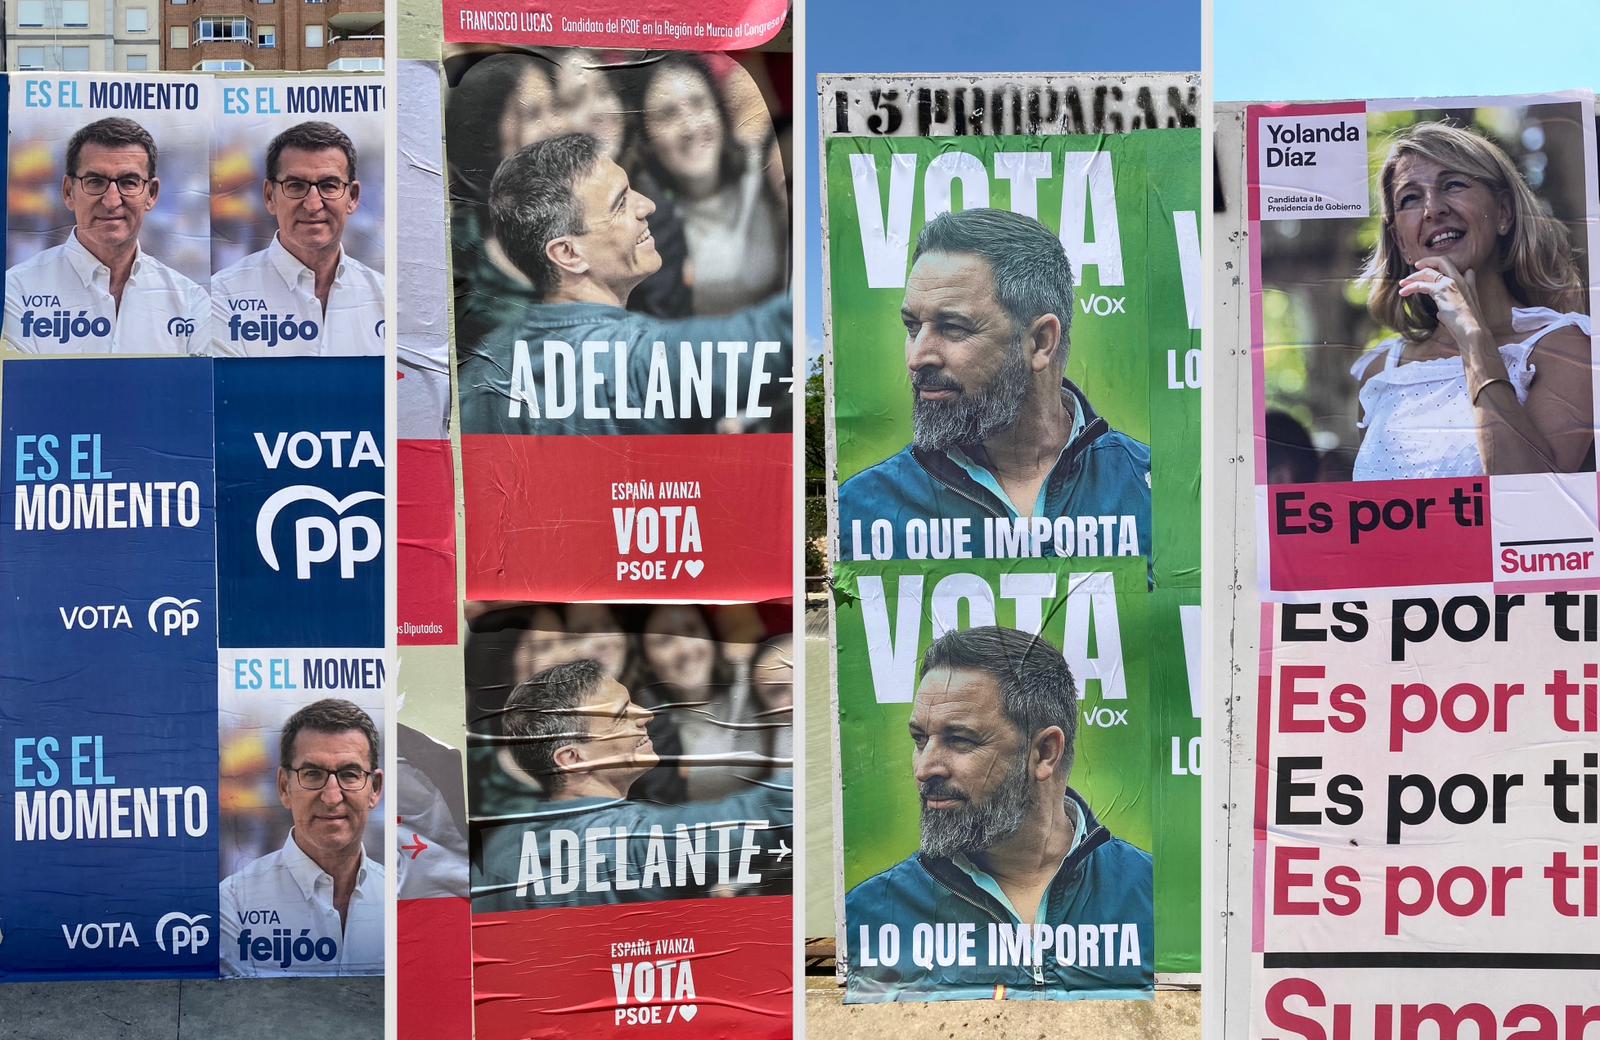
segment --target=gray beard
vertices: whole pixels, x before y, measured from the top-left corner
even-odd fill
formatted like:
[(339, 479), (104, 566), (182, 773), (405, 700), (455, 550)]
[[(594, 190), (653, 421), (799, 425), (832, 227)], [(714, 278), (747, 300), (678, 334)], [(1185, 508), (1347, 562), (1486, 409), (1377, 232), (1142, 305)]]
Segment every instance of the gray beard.
[[(1016, 756), (1013, 767), (985, 803), (962, 802), (956, 809), (930, 810), (924, 805), (921, 812), (921, 852), (929, 856), (945, 858), (989, 849), (1013, 836), (1021, 827), (1034, 803), (1034, 787), (1028, 771), (1028, 756), (1025, 752)], [(925, 784), (922, 792), (925, 798), (929, 789)]]
[(917, 448), (930, 451), (946, 451), (955, 447), (980, 443), (1014, 425), (1031, 388), (1032, 376), (1018, 336), (1007, 354), (1000, 369), (985, 387), (974, 389), (963, 389), (952, 399), (944, 401), (922, 399), (918, 393), (917, 380), (913, 378), (913, 443)]

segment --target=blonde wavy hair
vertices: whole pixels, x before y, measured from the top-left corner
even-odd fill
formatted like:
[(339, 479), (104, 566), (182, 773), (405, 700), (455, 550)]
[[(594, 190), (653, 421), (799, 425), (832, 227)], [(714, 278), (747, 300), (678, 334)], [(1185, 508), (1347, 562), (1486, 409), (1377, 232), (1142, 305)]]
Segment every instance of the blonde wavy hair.
[(1584, 295), (1565, 228), (1546, 211), (1505, 153), (1495, 144), (1475, 131), (1443, 122), (1423, 122), (1395, 134), (1380, 173), (1382, 228), (1380, 238), (1361, 275), (1370, 288), (1368, 310), (1377, 321), (1412, 340), (1426, 339), (1437, 326), (1437, 307), (1425, 293), (1403, 298), (1398, 293), (1400, 280), (1415, 269), (1404, 260), (1394, 236), (1395, 209), (1392, 195), (1397, 164), (1406, 155), (1427, 160), (1474, 178), (1489, 188), (1496, 198), (1508, 201), (1512, 214), (1510, 230), (1499, 237), (1498, 265), (1513, 299), (1524, 305), (1570, 311), (1583, 309)]

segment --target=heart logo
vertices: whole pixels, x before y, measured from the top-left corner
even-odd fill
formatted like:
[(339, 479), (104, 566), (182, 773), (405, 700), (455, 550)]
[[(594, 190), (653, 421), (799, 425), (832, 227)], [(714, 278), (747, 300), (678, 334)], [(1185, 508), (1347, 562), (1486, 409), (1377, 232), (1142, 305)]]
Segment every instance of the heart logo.
[(691, 577), (697, 578), (702, 572), (704, 568), (704, 562), (699, 559), (685, 561), (684, 568)]
[[(692, 1020), (697, 1014), (698, 1010), (698, 1006), (693, 1004), (678, 1006), (679, 1017), (686, 1021)], [(702, 561), (694, 561), (697, 565)]]

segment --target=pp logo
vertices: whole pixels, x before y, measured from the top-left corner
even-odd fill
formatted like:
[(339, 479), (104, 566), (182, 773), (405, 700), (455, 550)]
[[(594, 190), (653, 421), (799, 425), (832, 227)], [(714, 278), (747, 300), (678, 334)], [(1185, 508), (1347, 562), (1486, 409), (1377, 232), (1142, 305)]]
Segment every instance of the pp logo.
[(183, 316), (176, 316), (169, 320), (166, 327), (169, 334), (179, 337), (188, 338), (193, 336), (196, 326), (194, 321)]
[(375, 324), (373, 330), (375, 338), (380, 339), (384, 339), (386, 324), (385, 319), (379, 319)]
[(365, 516), (343, 516), (346, 510), (360, 503), (383, 499), (382, 492), (358, 491), (338, 500), (324, 488), (307, 485), (292, 485), (275, 492), (263, 505), (256, 520), (256, 534), (259, 553), (273, 571), (281, 570), (272, 537), (274, 524), (280, 511), (294, 502), (311, 501), (325, 506), (338, 517), (337, 523), (326, 516), (305, 516), (294, 521), (295, 570), (298, 580), (310, 580), (313, 565), (327, 563), (337, 558), (341, 579), (354, 579), (356, 564), (375, 560), (382, 546), (381, 530), (377, 521)]
[(165, 637), (170, 636), (175, 632), (181, 636), (186, 636), (199, 625), (200, 620), (197, 608), (200, 599), (180, 600), (176, 597), (164, 596), (152, 602), (148, 611), (147, 618), (151, 630)]
[(163, 951), (175, 956), (185, 953), (199, 953), (210, 941), (210, 929), (199, 922), (209, 919), (210, 915), (204, 914), (191, 916), (177, 912), (170, 912), (159, 919), (155, 928), (158, 945)]

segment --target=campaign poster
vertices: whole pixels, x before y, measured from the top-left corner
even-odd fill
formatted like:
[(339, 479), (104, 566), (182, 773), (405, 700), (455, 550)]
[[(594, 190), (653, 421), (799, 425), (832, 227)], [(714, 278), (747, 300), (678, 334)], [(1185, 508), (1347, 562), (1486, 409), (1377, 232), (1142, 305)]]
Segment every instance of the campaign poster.
[(1565, 591), (1501, 593), (1487, 583), (1435, 594), (1261, 604), (1259, 691), (1255, 701), (1253, 886), (1239, 890), (1250, 901), (1251, 1037), (1432, 1036), (1540, 1036), (1579, 1035), (1600, 1016), (1600, 988), (1594, 980), (1596, 718), (1595, 593)]
[[(835, 621), (841, 747), (871, 752), (841, 755), (848, 1002), (986, 999), (1149, 998), (1153, 992), (1158, 938), (1154, 902), (1152, 737), (1151, 656), (1143, 650), (1155, 635), (1143, 560), (1103, 559), (1061, 568), (1052, 562), (837, 565)], [(1062, 868), (1042, 882), (1033, 907), (1019, 907), (985, 868), (1026, 842), (1042, 847)]]
[(542, 9), (525, 0), (444, 0), (445, 43), (517, 44), (524, 46), (618, 48), (649, 50), (731, 51), (751, 49), (770, 42), (784, 29), (789, 7), (787, 0), (703, 0), (645, 4), (624, 0), (595, 0), (580, 11)]
[(1245, 113), (1248, 258), (1259, 570), (1263, 598), (1283, 602), (1351, 588), (1402, 596), (1430, 588), (1488, 583), (1510, 592), (1587, 587), (1600, 577), (1593, 430), (1592, 260), (1596, 250), (1595, 126), (1591, 93), (1576, 92), (1525, 97), (1403, 100), (1249, 106)]
[(653, 1035), (786, 1037), (792, 1033), (793, 711), (792, 604), (781, 601), (758, 604), (467, 604), (468, 775), (477, 1036), (625, 1035), (642, 1027)]
[[(1200, 695), (1198, 691), (1200, 291), (1198, 132), (1179, 128), (1074, 136), (1004, 136), (995, 132), (1081, 122), (1083, 98), (1152, 99), (1148, 84), (1089, 84), (910, 76), (824, 82), (822, 114), (844, 128), (825, 140), (831, 393), (836, 471), (835, 634), (847, 892), (919, 848), (913, 822), (921, 781), (906, 781), (893, 853), (869, 854), (880, 807), (853, 808), (855, 798), (883, 797), (881, 752), (859, 753), (905, 733), (907, 707), (874, 713), (872, 737), (862, 737), (860, 658), (846, 660), (852, 638), (879, 644), (893, 633), (901, 693), (888, 703), (911, 705), (923, 673), (918, 659), (936, 634), (958, 626), (957, 614), (927, 615), (930, 589), (1002, 599), (1064, 595), (1073, 575), (1101, 570), (1144, 574), (1143, 582), (1119, 587), (1118, 609), (1144, 636), (1129, 649), (1137, 664), (1120, 688), (1136, 707), (1080, 712), (1079, 722), (1128, 729), (1120, 765), (1137, 769), (1140, 823), (1133, 838), (1107, 829), (1154, 861), (1153, 923), (1138, 938), (1154, 943), (1138, 974), (1096, 979), (1061, 964), (1053, 982), (1014, 986), (1018, 960), (909, 968), (916, 981), (898, 980), (846, 917), (851, 1000), (942, 999), (1035, 993), (1052, 997), (1149, 992), (1150, 977), (1192, 975), (1200, 970)], [(887, 600), (896, 625), (925, 626), (920, 649), (912, 627), (887, 629), (880, 613), (863, 636), (864, 587)], [(1095, 116), (1106, 128), (1161, 124), (1150, 112), (1109, 115), (1103, 106)], [(904, 119), (920, 115), (940, 137), (905, 136)], [(994, 99), (1011, 99), (973, 127), (965, 115)], [(991, 609), (960, 620), (968, 628), (997, 624)], [(1031, 622), (997, 622), (1036, 634), (1041, 614)], [(1181, 127), (1185, 117), (1175, 108), (1162, 117)]]
[(457, 640), (455, 461), (450, 440), (453, 407), (449, 331), (450, 304), (441, 101), (441, 71), (437, 62), (401, 61), (398, 66), (400, 109), (399, 148), (409, 161), (400, 164), (398, 190), (401, 211), (408, 216), (398, 227), (399, 279), (396, 385), (398, 426), (397, 467), (398, 638), (400, 645), (455, 645)]
[(788, 205), (775, 65), (714, 54), (653, 53), (625, 58), (580, 50), (472, 51), (449, 63), (445, 121), (450, 180), (468, 599), (716, 602), (765, 600), (792, 594), (792, 306), (788, 291)]
[(0, 981), (217, 976), (220, 928), (215, 881), (221, 815), (217, 779), (216, 588), (210, 361), (198, 359), (13, 361), (4, 365), (0, 508), (0, 581), (8, 600), (6, 624), (0, 626), (0, 756), (8, 819), (0, 835)]
[(385, 915), (383, 721), (386, 664), (381, 651), (317, 651), (255, 655), (224, 651), (219, 662), (218, 689), (222, 831), (218, 877), (220, 970), (224, 979), (384, 974)]
[(283, 358), (256, 360), (224, 359), (214, 362), (217, 427), (219, 638), (223, 648), (384, 647), (384, 375), (382, 358)]
[(211, 243), (212, 351), (221, 356), (247, 357), (316, 356), (382, 356), (384, 349), (384, 152), (386, 93), (381, 76), (300, 76), (219, 80), (213, 107)]
[(199, 355), (209, 353), (211, 217), (209, 163), (212, 79), (193, 76), (26, 73), (11, 76), (3, 339), (7, 349), (32, 354)]

